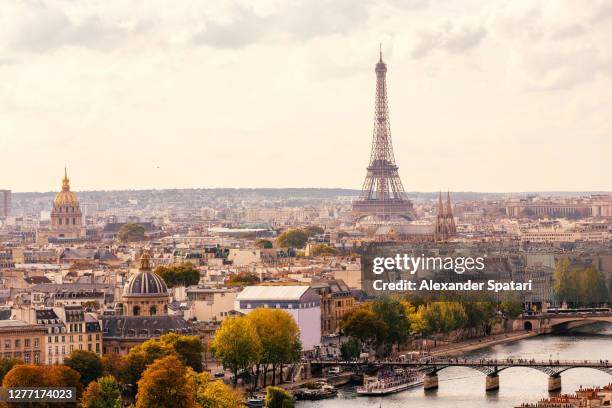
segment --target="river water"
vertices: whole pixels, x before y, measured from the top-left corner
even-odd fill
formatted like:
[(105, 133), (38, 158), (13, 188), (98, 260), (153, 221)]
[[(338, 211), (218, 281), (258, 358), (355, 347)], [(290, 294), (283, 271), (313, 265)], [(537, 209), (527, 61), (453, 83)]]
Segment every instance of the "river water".
[[(500, 390), (493, 393), (485, 393), (485, 375), (479, 372), (465, 367), (449, 367), (439, 372), (439, 390), (425, 393), (423, 389), (419, 388), (383, 397), (356, 397), (355, 387), (346, 386), (341, 388), (337, 398), (328, 400), (301, 402), (297, 403), (297, 408), (363, 408), (367, 407), (400, 408), (440, 408), (515, 407), (524, 402), (535, 402), (540, 398), (548, 396), (547, 385), (548, 376), (540, 371), (528, 368), (510, 368), (499, 373)], [(564, 335), (551, 335), (535, 337), (512, 343), (495, 346), (464, 354), (466, 356), (476, 358), (521, 358), (541, 360), (557, 359), (564, 360), (612, 360), (612, 324), (593, 325), (589, 329)], [(612, 382), (612, 376), (597, 370), (587, 369), (572, 369), (562, 374), (562, 393), (572, 393), (582, 385), (587, 386), (605, 385)]]

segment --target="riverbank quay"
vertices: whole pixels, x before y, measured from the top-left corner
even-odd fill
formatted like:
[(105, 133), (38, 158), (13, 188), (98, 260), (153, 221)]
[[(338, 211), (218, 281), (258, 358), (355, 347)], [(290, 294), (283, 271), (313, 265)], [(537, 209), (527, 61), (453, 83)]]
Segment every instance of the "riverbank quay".
[(439, 357), (442, 356), (451, 356), (466, 353), (493, 346), (522, 340), (540, 335), (538, 333), (531, 331), (519, 331), (517, 332), (510, 332), (472, 339), (454, 343), (446, 344), (432, 348), (428, 353), (431, 356)]

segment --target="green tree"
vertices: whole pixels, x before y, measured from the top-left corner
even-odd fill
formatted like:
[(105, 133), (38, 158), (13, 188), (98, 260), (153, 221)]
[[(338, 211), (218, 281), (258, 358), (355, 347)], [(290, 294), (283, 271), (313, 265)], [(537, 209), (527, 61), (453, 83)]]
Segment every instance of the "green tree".
[(223, 367), (231, 370), (234, 377), (234, 385), (236, 385), (238, 380), (238, 375), (240, 370), (247, 370), (260, 360), (262, 349), (261, 342), (252, 321), (244, 317), (228, 318), (223, 322), (217, 331), (211, 343), (211, 348), (216, 356), (223, 365)]
[(357, 338), (351, 337), (348, 341), (341, 345), (340, 350), (342, 359), (345, 361), (353, 360), (358, 358), (361, 352), (361, 343)]
[(566, 257), (565, 257), (558, 261), (557, 261), (554, 274), (554, 293), (556, 298), (559, 303), (568, 302), (568, 303), (575, 302), (578, 297), (579, 288), (577, 284), (575, 271), (571, 267), (570, 260)]
[(392, 349), (394, 345), (400, 345), (405, 343), (410, 334), (410, 323), (405, 304), (395, 298), (387, 297), (374, 300), (372, 303), (372, 311), (381, 322), (385, 324), (385, 329), (379, 337), (379, 345), (385, 346), (385, 354), (389, 353)]
[(188, 286), (197, 285), (200, 280), (200, 271), (190, 263), (183, 263), (183, 264), (171, 266), (159, 266), (153, 271), (163, 279), (168, 287), (171, 288), (178, 286)]
[(0, 358), (0, 382), (1, 384), (6, 374), (15, 366), (21, 364), (25, 364), (20, 360), (12, 358)]
[(300, 229), (290, 229), (280, 234), (277, 238), (277, 246), (284, 248), (296, 248), (300, 249), (304, 247), (308, 241), (308, 234), (304, 230)]
[(122, 401), (119, 386), (116, 380), (113, 376), (104, 376), (95, 381), (90, 382), (83, 395), (81, 403), (84, 408), (122, 408)]
[(192, 336), (180, 335), (173, 333), (167, 333), (160, 337), (159, 341), (163, 344), (167, 345), (173, 349), (182, 361), (182, 362), (196, 371), (201, 372), (203, 368), (202, 363), (202, 353), (204, 352), (204, 348), (198, 336)]
[(260, 239), (255, 242), (255, 246), (259, 248), (265, 249), (269, 249), (273, 248), (273, 242), (269, 240), (265, 239)]
[(155, 361), (147, 367), (138, 383), (138, 391), (136, 399), (136, 408), (193, 408), (197, 407), (194, 398), (193, 391), (194, 387), (189, 376), (187, 374), (187, 369), (177, 356), (173, 355), (169, 355)]
[(516, 296), (508, 292), (504, 297), (500, 304), (500, 310), (504, 316), (504, 317), (509, 319), (513, 319), (517, 317), (521, 314), (523, 310), (523, 306), (521, 302), (516, 298)]
[(103, 366), (101, 358), (94, 352), (86, 350), (75, 350), (64, 360), (64, 364), (78, 372), (80, 375), (83, 386), (87, 386), (91, 382), (103, 375)]
[(579, 281), (581, 304), (592, 306), (607, 302), (608, 296), (608, 291), (606, 286), (605, 277), (602, 273), (597, 270), (594, 266), (590, 266), (581, 272)]
[(314, 237), (312, 236), (320, 235), (324, 233), (324, 229), (323, 228), (319, 226), (312, 225), (304, 228), (303, 229), (309, 237)]
[(122, 242), (127, 242), (140, 241), (145, 238), (145, 228), (141, 224), (133, 223), (127, 223), (122, 225), (118, 232), (118, 239)]
[(367, 304), (344, 315), (341, 321), (340, 326), (342, 332), (348, 336), (358, 339), (362, 342), (367, 344), (371, 344), (377, 340), (387, 328), (385, 323), (381, 321), (371, 309), (369, 304)]
[(294, 408), (294, 403), (292, 395), (287, 391), (282, 388), (269, 386), (267, 389), (264, 405), (267, 408)]

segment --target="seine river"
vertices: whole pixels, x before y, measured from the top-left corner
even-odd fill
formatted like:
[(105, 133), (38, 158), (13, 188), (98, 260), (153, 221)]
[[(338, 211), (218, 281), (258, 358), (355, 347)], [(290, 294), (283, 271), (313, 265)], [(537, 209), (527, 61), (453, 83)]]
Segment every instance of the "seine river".
[[(415, 389), (384, 397), (357, 397), (353, 387), (342, 387), (337, 398), (328, 400), (298, 403), (297, 408), (360, 408), (370, 407), (397, 408), (401, 407), (420, 408), (471, 408), (484, 406), (489, 407), (514, 407), (524, 402), (535, 402), (540, 398), (548, 396), (547, 385), (547, 375), (536, 370), (527, 368), (511, 368), (500, 373), (500, 391), (490, 394), (485, 393), (485, 379), (483, 374), (468, 368), (456, 367), (442, 370), (439, 374), (439, 389), (431, 393), (425, 393), (422, 388)], [(513, 343), (494, 346), (465, 354), (466, 356), (480, 358), (533, 358), (539, 360), (557, 359), (566, 360), (589, 360), (612, 359), (612, 325), (605, 325), (590, 326), (590, 331), (557, 336), (540, 336)], [(562, 392), (567, 393), (573, 392), (581, 386), (604, 385), (612, 382), (612, 376), (596, 370), (586, 369), (572, 369), (562, 374)]]

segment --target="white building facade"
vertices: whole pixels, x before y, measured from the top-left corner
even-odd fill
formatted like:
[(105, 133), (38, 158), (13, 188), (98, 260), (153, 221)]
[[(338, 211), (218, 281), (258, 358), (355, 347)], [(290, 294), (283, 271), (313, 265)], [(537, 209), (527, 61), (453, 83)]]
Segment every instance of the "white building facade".
[(320, 297), (315, 290), (307, 286), (248, 286), (236, 297), (235, 308), (236, 311), (246, 314), (257, 308), (262, 307), (281, 309), (289, 313), (295, 319), (300, 331), (300, 339), (302, 343), (302, 347), (304, 351), (309, 351), (320, 345), (321, 335), (321, 320)]

